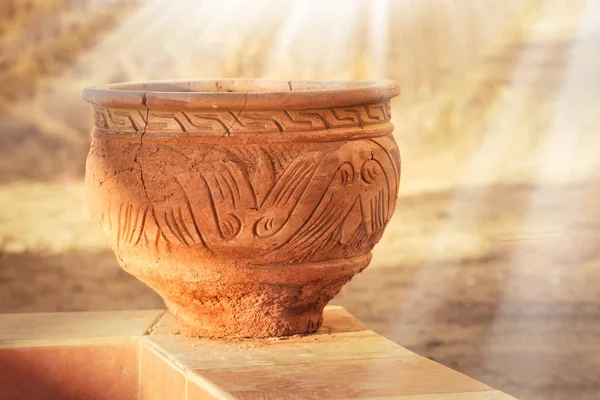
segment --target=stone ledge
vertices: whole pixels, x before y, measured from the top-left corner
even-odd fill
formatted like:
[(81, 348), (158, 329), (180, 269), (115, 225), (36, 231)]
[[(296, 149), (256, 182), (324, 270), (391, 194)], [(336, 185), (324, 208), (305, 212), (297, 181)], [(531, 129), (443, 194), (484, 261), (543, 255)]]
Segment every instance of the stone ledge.
[(299, 399), (332, 398), (346, 399), (461, 400), (509, 400), (514, 398), (475, 380), (418, 355), (371, 331), (340, 306), (327, 306), (323, 326), (316, 334), (283, 338), (221, 340), (189, 338), (178, 334), (172, 316), (162, 310), (85, 313), (10, 314), (0, 315), (0, 385), (3, 389), (3, 399), (67, 399), (71, 398), (163, 400), (295, 398)]

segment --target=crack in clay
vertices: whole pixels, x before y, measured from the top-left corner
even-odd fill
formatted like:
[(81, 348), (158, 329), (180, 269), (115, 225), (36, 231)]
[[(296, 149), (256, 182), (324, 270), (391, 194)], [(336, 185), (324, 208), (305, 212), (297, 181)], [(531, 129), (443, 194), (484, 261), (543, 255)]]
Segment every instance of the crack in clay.
[(242, 112), (243, 112), (247, 105), (247, 103), (249, 92), (245, 92), (245, 99), (243, 104), (241, 108), (238, 112), (236, 116), (234, 116), (234, 120), (232, 124), (228, 127), (225, 127), (226, 131), (221, 138), (217, 139), (213, 145), (207, 148), (202, 159), (204, 162), (204, 158), (218, 145), (220, 141), (226, 137), (229, 137), (231, 134), (231, 130), (236, 123), (237, 123), (240, 116)]
[(139, 169), (133, 168), (128, 168), (123, 170), (122, 170), (103, 180), (101, 180), (99, 181), (99, 185), (100, 187), (104, 184), (110, 179), (114, 178), (124, 173), (128, 172), (139, 171)]
[(139, 154), (142, 149), (143, 145), (143, 140), (145, 133), (146, 135), (147, 128), (149, 124), (149, 108), (147, 105), (147, 92), (142, 93), (142, 105), (146, 108), (146, 112), (145, 123), (142, 131), (140, 137), (140, 142), (139, 146), (137, 150), (137, 154), (135, 155), (134, 162), (139, 167), (140, 177), (141, 183), (147, 200), (149, 200), (148, 192), (147, 191), (147, 187), (144, 179), (143, 168), (141, 164), (138, 159)]
[(233, 123), (227, 128), (226, 129), (226, 135), (229, 136), (231, 135), (231, 130), (236, 123), (238, 121), (241, 114), (245, 108), (246, 107), (248, 98), (249, 92), (246, 92), (245, 94), (245, 98), (244, 103), (242, 107), (239, 111), (237, 115), (238, 116), (235, 116)]

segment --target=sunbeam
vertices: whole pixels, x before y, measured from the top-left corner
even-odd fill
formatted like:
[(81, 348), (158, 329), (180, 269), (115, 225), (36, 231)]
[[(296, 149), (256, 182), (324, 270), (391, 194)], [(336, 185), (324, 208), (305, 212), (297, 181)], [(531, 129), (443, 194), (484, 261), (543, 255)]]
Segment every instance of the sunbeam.
[[(509, 92), (504, 92), (495, 103), (487, 118), (477, 128), (483, 132), (481, 144), (472, 154), (462, 171), (460, 180), (446, 206), (447, 219), (437, 230), (430, 243), (426, 252), (427, 256), (419, 270), (413, 287), (408, 291), (406, 299), (401, 308), (396, 328), (400, 330), (411, 325), (409, 321), (418, 320), (423, 329), (432, 329), (435, 319), (434, 309), (446, 300), (446, 293), (454, 275), (460, 270), (458, 265), (445, 267), (444, 276), (438, 271), (440, 260), (447, 259), (454, 249), (466, 246), (483, 247), (485, 238), (481, 237), (478, 231), (478, 222), (482, 208), (486, 205), (486, 199), (492, 187), (486, 187), (473, 193), (472, 188), (484, 184), (493, 184), (498, 178), (498, 168), (506, 160), (517, 131), (511, 129), (514, 122), (524, 117), (523, 102), (532, 100), (521, 97), (518, 102)], [(515, 85), (523, 84), (527, 77), (530, 63), (536, 59), (543, 58), (545, 54), (535, 53), (525, 53), (518, 61), (511, 78)], [(417, 336), (408, 337), (409, 333), (418, 334), (410, 329), (407, 333), (397, 332), (398, 336), (405, 337), (408, 343), (417, 342), (421, 339)], [(425, 297), (433, 308), (426, 311), (418, 305)], [(533, 27), (540, 20), (538, 14), (533, 22)]]
[[(402, 160), (400, 194), (396, 211), (374, 251), (371, 265), (340, 291), (337, 301), (377, 330), (412, 350), (515, 395), (533, 399), (598, 398), (595, 371), (600, 355), (595, 349), (600, 332), (598, 317), (600, 199), (600, 3), (596, 0), (252, 0), (1, 0), (0, 23), (0, 255), (44, 251), (60, 254), (75, 278), (82, 264), (86, 274), (106, 284), (106, 299), (128, 286), (112, 269), (105, 275), (91, 266), (109, 266), (113, 258), (96, 258), (107, 246), (89, 222), (84, 197), (84, 172), (94, 115), (80, 98), (82, 87), (116, 82), (208, 78), (280, 78), (285, 92), (291, 79), (364, 80), (390, 79), (400, 81), (401, 93), (391, 104), (391, 120)], [(27, 289), (31, 278), (26, 273), (32, 258), (18, 258), (9, 278), (20, 279)], [(41, 300), (34, 296), (9, 298), (4, 302), (33, 310)], [(41, 272), (31, 284), (31, 293), (47, 292)], [(252, 173), (259, 176), (269, 170), (269, 162), (260, 159)], [(245, 120), (239, 111), (225, 117), (235, 124)], [(333, 206), (320, 217), (324, 222), (337, 216)], [(0, 268), (0, 292), (6, 285), (6, 270)], [(349, 239), (332, 235), (327, 244)], [(360, 112), (339, 120), (362, 119)]]
[[(581, 10), (572, 46), (566, 55), (567, 65), (544, 141), (537, 164), (537, 188), (531, 196), (518, 235), (525, 236), (538, 233), (538, 240), (517, 242), (509, 259), (511, 266), (485, 348), (485, 368), (492, 370), (502, 366), (539, 385), (550, 384), (557, 373), (556, 368), (545, 356), (524, 358), (505, 358), (500, 350), (512, 345), (527, 346), (530, 350), (560, 346), (561, 333), (569, 329), (571, 322), (560, 318), (542, 326), (535, 322), (554, 312), (558, 299), (573, 295), (576, 288), (571, 286), (566, 278), (577, 271), (584, 261), (581, 247), (572, 225), (585, 218), (586, 191), (573, 195), (556, 184), (586, 182), (592, 172), (589, 163), (581, 156), (584, 146), (593, 144), (597, 137), (592, 138), (581, 123), (580, 111), (585, 104), (592, 101), (593, 91), (588, 86), (594, 82), (598, 83), (597, 72), (600, 68), (597, 58), (591, 56), (589, 42), (600, 37), (598, 27), (600, 7), (596, 1), (587, 0)], [(535, 286), (531, 279), (543, 279), (551, 289), (543, 299), (531, 288)], [(506, 330), (511, 330), (515, 343), (506, 342)], [(549, 212), (547, 204), (549, 199), (560, 207)], [(535, 306), (531, 310), (522, 308), (525, 301), (533, 302)], [(543, 277), (539, 275), (540, 268), (544, 272)]]

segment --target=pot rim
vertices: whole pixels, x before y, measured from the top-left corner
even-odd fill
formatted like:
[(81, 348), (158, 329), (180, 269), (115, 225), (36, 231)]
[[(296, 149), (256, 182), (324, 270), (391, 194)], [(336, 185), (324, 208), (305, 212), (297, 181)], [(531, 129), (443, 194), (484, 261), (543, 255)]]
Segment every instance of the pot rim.
[(310, 109), (349, 106), (386, 101), (400, 94), (400, 84), (392, 80), (288, 80), (233, 78), (226, 79), (189, 79), (118, 83), (87, 87), (82, 90), (82, 98), (93, 105), (109, 107), (160, 109), (192, 109), (263, 110)]

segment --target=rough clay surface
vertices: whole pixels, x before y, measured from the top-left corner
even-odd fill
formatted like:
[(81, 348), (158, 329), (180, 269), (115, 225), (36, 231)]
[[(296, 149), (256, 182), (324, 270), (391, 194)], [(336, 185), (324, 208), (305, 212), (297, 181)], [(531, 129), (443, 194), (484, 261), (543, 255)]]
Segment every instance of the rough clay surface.
[[(233, 336), (256, 337), (288, 335), (315, 331), (321, 325), (323, 308), (345, 283), (368, 265), (372, 248), (379, 240), (395, 208), (400, 174), (400, 159), (390, 123), (389, 95), (376, 103), (334, 106), (318, 109), (285, 109), (280, 102), (269, 103), (268, 98), (257, 96), (262, 109), (245, 112), (246, 103), (239, 109), (205, 109), (199, 93), (180, 110), (169, 103), (146, 107), (147, 92), (140, 93), (140, 108), (119, 108), (119, 96), (133, 96), (108, 89), (107, 96), (115, 96), (114, 106), (95, 105), (96, 122), (86, 170), (89, 203), (93, 219), (100, 225), (122, 268), (147, 284), (160, 294), (177, 320), (183, 333), (196, 336)], [(255, 86), (246, 81), (245, 90), (265, 90), (257, 80)], [(309, 105), (320, 90), (305, 92)]]

